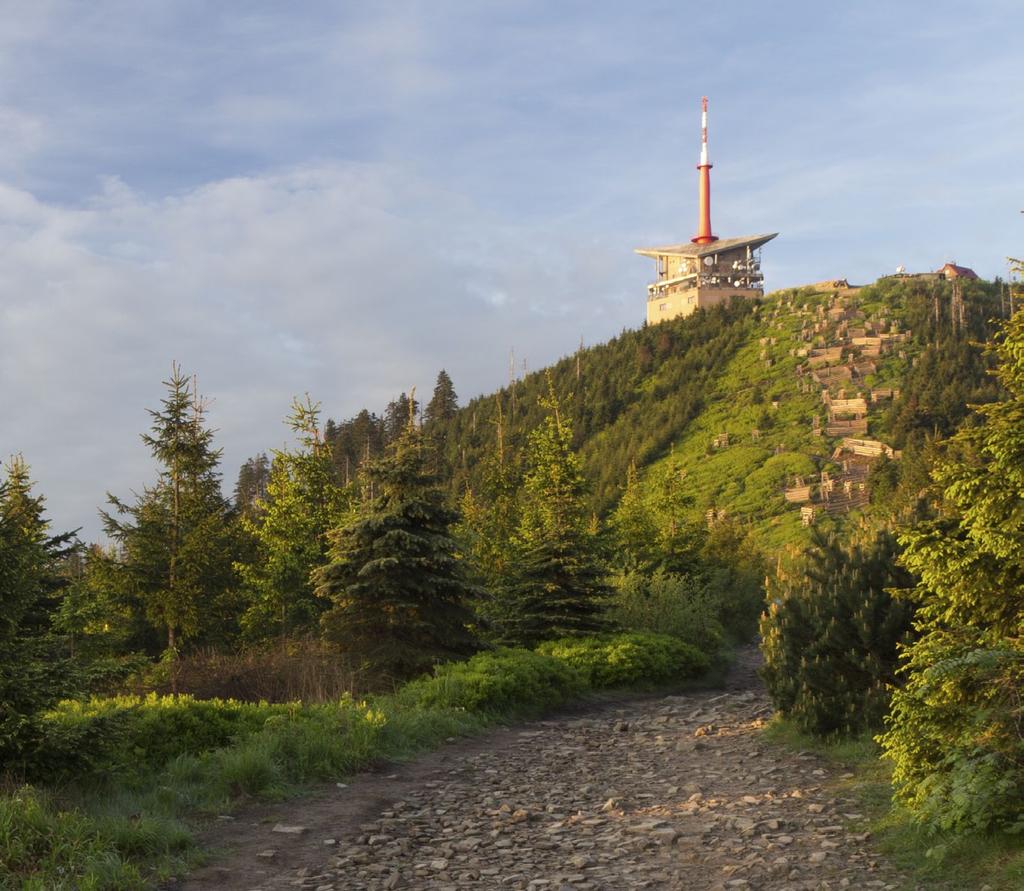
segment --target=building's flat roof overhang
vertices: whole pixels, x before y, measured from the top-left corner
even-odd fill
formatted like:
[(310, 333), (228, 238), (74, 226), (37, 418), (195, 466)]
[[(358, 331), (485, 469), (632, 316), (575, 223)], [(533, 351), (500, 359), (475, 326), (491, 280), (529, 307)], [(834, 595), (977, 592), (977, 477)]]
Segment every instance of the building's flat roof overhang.
[(655, 247), (637, 248), (634, 253), (654, 258), (662, 256), (702, 257), (717, 254), (725, 251), (747, 247), (752, 249), (756, 249), (776, 237), (780, 233), (771, 233), (758, 235), (724, 239), (719, 239), (713, 242), (699, 245), (691, 242)]

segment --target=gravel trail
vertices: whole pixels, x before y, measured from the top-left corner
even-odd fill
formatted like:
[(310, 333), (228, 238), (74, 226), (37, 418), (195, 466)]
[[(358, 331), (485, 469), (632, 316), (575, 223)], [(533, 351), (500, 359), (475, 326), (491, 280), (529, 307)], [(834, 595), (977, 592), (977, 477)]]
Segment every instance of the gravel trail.
[(225, 847), (224, 859), (190, 876), (184, 888), (242, 891), (301, 888), (323, 891), (384, 891), (388, 889), (518, 889), (564, 891), (635, 889), (890, 889), (910, 887), (873, 849), (855, 800), (836, 792), (840, 772), (820, 758), (767, 745), (759, 732), (772, 711), (756, 673), (757, 653), (743, 652), (725, 689), (615, 702), (577, 713), (503, 729), (470, 741), (457, 742), (385, 774), (370, 774), (306, 799), (221, 822), (210, 840)]

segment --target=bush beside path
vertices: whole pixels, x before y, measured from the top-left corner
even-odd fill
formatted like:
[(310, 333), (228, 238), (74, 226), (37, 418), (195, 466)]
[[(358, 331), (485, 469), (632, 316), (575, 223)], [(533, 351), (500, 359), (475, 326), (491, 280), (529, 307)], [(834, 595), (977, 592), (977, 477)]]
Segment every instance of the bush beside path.
[(193, 874), (183, 887), (190, 890), (306, 888), (324, 891), (347, 889), (624, 889), (628, 888), (743, 889), (903, 888), (907, 882), (874, 851), (856, 800), (835, 791), (837, 767), (816, 756), (767, 745), (760, 731), (772, 711), (755, 672), (757, 652), (743, 651), (725, 689), (611, 702), (584, 711), (501, 729), (474, 740), (454, 742), (413, 762), (362, 777), (313, 797), (221, 821), (209, 840), (224, 846), (224, 859)]

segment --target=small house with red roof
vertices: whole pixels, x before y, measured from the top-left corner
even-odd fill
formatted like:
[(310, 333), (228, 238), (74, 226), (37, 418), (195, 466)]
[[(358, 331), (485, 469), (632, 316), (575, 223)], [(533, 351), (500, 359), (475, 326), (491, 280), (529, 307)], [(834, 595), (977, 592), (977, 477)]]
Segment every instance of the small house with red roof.
[(975, 280), (979, 278), (977, 274), (971, 269), (967, 267), (957, 265), (955, 262), (948, 262), (937, 272), (948, 280), (959, 279), (968, 279)]

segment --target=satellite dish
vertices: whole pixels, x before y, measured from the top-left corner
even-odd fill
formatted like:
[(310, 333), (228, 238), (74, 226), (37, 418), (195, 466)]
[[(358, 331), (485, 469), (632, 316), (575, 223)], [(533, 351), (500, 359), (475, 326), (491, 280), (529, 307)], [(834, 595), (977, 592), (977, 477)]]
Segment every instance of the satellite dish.
[(704, 258), (703, 262), (705, 266), (710, 267), (714, 265), (714, 258), (709, 255)]

